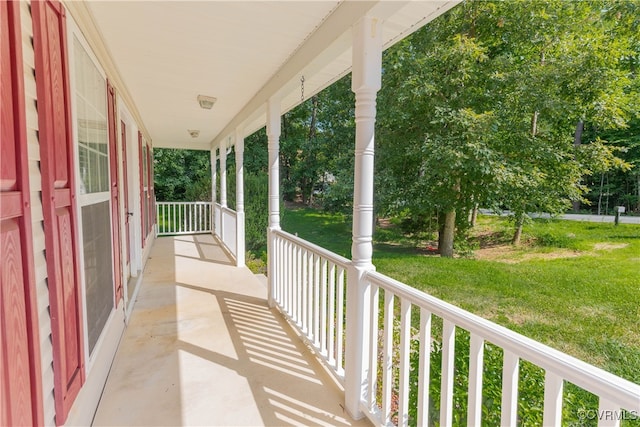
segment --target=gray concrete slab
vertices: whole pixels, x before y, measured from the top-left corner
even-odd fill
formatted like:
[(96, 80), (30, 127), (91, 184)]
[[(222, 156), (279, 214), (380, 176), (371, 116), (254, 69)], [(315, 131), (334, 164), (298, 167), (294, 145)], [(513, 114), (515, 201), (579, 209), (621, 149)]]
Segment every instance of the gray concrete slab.
[(128, 326), (121, 342), (93, 423), (97, 426), (169, 425), (254, 426), (299, 425), (336, 426), (369, 425), (367, 420), (353, 421), (343, 409), (343, 392), (276, 310), (269, 309), (266, 302), (266, 288), (247, 268), (235, 268), (219, 246), (209, 235), (161, 237), (155, 243), (145, 270), (142, 286)]

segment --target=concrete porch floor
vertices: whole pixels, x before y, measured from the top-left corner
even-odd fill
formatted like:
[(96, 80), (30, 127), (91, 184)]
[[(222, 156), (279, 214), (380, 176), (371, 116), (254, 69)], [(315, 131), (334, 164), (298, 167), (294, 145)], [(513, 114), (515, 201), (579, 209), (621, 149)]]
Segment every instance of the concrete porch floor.
[(277, 311), (269, 309), (266, 302), (266, 288), (247, 268), (236, 268), (210, 235), (159, 237), (155, 243), (145, 269), (140, 291), (128, 326), (121, 341), (92, 425), (163, 425), (260, 426), (305, 425), (334, 426), (369, 425), (367, 420), (353, 421), (343, 408), (343, 393)]

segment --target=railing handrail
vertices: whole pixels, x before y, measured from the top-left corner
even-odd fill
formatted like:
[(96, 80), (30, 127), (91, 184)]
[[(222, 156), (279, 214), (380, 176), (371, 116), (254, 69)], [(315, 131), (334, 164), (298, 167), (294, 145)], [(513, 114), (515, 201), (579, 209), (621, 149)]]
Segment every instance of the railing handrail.
[(327, 250), (281, 230), (273, 230), (269, 233), (274, 252), (283, 256), (269, 274), (276, 278), (273, 296), (275, 304), (321, 360), (339, 383), (344, 384), (344, 334), (346, 318), (345, 313), (345, 291), (347, 287), (347, 277), (350, 261)]
[(157, 236), (177, 235), (207, 233), (212, 230), (211, 218), (212, 202), (208, 201), (192, 201), (188, 202), (180, 201), (161, 201), (156, 203), (156, 216), (157, 220), (155, 226)]
[(219, 203), (218, 202), (214, 202), (213, 204), (215, 208), (221, 211), (222, 212), (227, 213), (233, 215), (237, 215), (237, 212), (233, 209), (232, 209), (227, 206), (223, 206)]
[(232, 216), (236, 216), (237, 214), (238, 213), (234, 210), (226, 206), (220, 208), (223, 213), (226, 213)]
[(191, 202), (177, 201), (156, 201), (156, 204), (167, 204), (188, 205), (200, 204), (204, 205), (211, 204), (211, 202), (207, 201), (195, 201)]
[(348, 259), (319, 246), (287, 232), (283, 230), (274, 230), (273, 233), (278, 236), (308, 250), (316, 253), (322, 257), (327, 259), (346, 270), (351, 265), (351, 261)]
[(531, 362), (543, 369), (551, 371), (566, 380), (588, 391), (617, 404), (628, 410), (640, 411), (640, 386), (550, 347), (462, 309), (438, 299), (424, 292), (375, 271), (369, 271), (364, 274), (370, 282), (383, 289), (387, 289), (399, 297), (407, 299), (411, 304), (423, 308), (440, 317), (451, 322), (460, 327), (478, 335), (489, 342), (516, 354), (521, 358)]

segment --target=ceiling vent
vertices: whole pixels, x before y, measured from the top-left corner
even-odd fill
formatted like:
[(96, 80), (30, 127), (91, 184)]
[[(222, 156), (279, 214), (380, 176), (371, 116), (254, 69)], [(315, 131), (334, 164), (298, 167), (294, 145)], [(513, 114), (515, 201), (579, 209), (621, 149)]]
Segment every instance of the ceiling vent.
[(199, 130), (188, 130), (188, 132), (192, 138), (197, 138), (199, 136), (200, 132)]
[(211, 109), (217, 100), (215, 97), (206, 96), (202, 95), (198, 95), (197, 98), (199, 104), (201, 108), (206, 109)]

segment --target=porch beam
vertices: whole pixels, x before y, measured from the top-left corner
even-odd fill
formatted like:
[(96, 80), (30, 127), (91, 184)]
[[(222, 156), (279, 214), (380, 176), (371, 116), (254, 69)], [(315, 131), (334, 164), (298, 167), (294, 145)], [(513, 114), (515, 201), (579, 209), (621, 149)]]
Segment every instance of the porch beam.
[(279, 98), (273, 97), (268, 100), (267, 107), (267, 126), (268, 148), (269, 174), (268, 191), (269, 195), (268, 206), (269, 211), (268, 234), (268, 302), (269, 307), (274, 307), (275, 303), (274, 292), (277, 281), (276, 272), (276, 265), (277, 261), (275, 257), (276, 250), (273, 232), (281, 229), (280, 224), (280, 194), (279, 171), (279, 139), (281, 132), (281, 106)]
[(372, 16), (365, 16), (353, 27), (352, 70), (352, 90), (356, 97), (355, 114), (356, 129), (352, 245), (352, 265), (349, 271), (347, 302), (346, 340), (350, 345), (346, 347), (345, 364), (345, 404), (350, 415), (357, 419), (363, 416), (360, 405), (367, 395), (369, 356), (370, 325), (367, 321), (370, 317), (370, 285), (366, 279), (366, 272), (374, 270), (372, 262), (374, 150), (374, 133), (376, 109), (376, 95), (381, 87), (382, 43), (382, 21)]
[(235, 133), (235, 151), (236, 173), (236, 253), (236, 264), (239, 268), (245, 265), (245, 224), (244, 201), (244, 176), (243, 165), (244, 145), (243, 128), (237, 127)]

